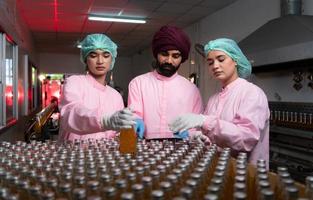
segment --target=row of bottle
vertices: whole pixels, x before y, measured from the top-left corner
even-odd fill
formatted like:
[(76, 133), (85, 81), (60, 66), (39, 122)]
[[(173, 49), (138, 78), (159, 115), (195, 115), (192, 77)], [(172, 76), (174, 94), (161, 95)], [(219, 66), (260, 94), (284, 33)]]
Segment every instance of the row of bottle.
[[(71, 143), (58, 144), (52, 141), (46, 143), (36, 142), (29, 144), (18, 142), (14, 144), (4, 142), (0, 142), (0, 199), (117, 199), (139, 199), (219, 199), (223, 200), (234, 199), (255, 199), (259, 200), (278, 199), (287, 199), (286, 193), (290, 196), (289, 185), (282, 181), (286, 175), (279, 175), (277, 181), (270, 181), (265, 162), (259, 159), (255, 174), (248, 165), (246, 153), (239, 153), (236, 160), (230, 157), (232, 153), (228, 147), (219, 152), (216, 145), (208, 146), (186, 141), (150, 141), (142, 140), (137, 143), (137, 152), (133, 154), (120, 154), (118, 140), (90, 140), (88, 141), (78, 141)], [(307, 183), (307, 191), (304, 195), (297, 192), (298, 197), (309, 197), (312, 192), (313, 181)]]
[(272, 124), (275, 124), (279, 126), (284, 126), (292, 128), (299, 128), (308, 129), (312, 130), (313, 124), (313, 115), (312, 113), (298, 112), (294, 111), (278, 110), (271, 110), (270, 113), (270, 120)]

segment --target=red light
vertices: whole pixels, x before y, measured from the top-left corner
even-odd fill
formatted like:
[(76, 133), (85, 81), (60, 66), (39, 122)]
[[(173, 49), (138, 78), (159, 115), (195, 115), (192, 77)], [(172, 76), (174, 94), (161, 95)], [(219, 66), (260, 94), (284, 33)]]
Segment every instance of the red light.
[(10, 35), (6, 34), (5, 33), (6, 40), (10, 42), (10, 43), (14, 43), (13, 39)]
[(57, 0), (54, 0), (53, 7), (54, 5), (54, 24), (55, 32), (58, 32), (58, 4)]
[(12, 86), (8, 86), (10, 85), (6, 86), (5, 91), (6, 103), (8, 106), (12, 106), (13, 104), (13, 90)]
[(6, 92), (6, 97), (11, 98), (13, 97), (13, 93), (12, 92), (8, 92), (7, 94)]
[(60, 96), (60, 92), (59, 91), (55, 91), (53, 94), (53, 96), (57, 97), (59, 100)]

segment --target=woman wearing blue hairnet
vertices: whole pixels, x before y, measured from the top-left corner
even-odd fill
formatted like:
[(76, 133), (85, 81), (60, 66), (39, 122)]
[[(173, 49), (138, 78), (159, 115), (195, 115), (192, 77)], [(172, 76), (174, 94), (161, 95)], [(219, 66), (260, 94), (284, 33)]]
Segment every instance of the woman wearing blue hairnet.
[(136, 123), (132, 113), (129, 109), (125, 109), (121, 95), (111, 87), (107, 85), (105, 79), (108, 72), (113, 69), (117, 53), (117, 46), (110, 38), (103, 34), (92, 34), (86, 36), (84, 40), (81, 43), (81, 61), (86, 65), (87, 73), (86, 75), (73, 75), (66, 79), (65, 82), (59, 108), (60, 108), (60, 129), (59, 140), (85, 140), (90, 138), (94, 139), (111, 138), (115, 136), (115, 131), (124, 128), (130, 128)]
[(183, 115), (175, 119), (170, 125), (173, 132), (181, 132), (188, 129), (198, 127), (203, 131), (191, 137), (196, 137), (208, 142), (214, 143), (221, 148), (230, 147), (234, 157), (240, 152), (247, 152), (251, 163), (256, 164), (258, 159), (264, 159), (267, 163), (268, 168), (269, 152), (269, 111), (267, 98), (263, 91), (255, 85), (245, 80), (251, 73), (251, 65), (236, 43), (232, 39), (221, 38), (208, 42), (205, 46), (205, 51), (208, 67), (214, 78), (220, 82), (223, 89), (209, 98), (206, 109), (203, 115), (189, 114)]

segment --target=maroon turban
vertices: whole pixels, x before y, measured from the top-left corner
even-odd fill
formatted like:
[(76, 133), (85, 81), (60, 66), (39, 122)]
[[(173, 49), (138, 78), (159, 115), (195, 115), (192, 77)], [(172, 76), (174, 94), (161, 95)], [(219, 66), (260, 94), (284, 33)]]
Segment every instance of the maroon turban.
[(182, 58), (182, 62), (183, 62), (188, 58), (190, 47), (190, 42), (188, 37), (180, 28), (172, 26), (162, 26), (159, 31), (155, 33), (152, 43), (152, 49), (154, 57), (157, 58), (157, 54), (164, 51), (173, 50), (178, 50), (181, 52)]

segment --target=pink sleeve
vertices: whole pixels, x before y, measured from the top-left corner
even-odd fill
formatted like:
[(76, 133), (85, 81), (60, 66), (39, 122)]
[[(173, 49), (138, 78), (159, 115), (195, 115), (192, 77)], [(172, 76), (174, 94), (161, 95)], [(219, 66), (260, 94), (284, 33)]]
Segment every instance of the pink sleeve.
[[(203, 111), (203, 103), (202, 98), (198, 89), (196, 88), (194, 96), (194, 101), (193, 106), (192, 113), (199, 114), (201, 114)], [(189, 129), (188, 132), (189, 132), (189, 136), (192, 137), (195, 133), (196, 132), (200, 130), (194, 128), (193, 129)]]
[(69, 77), (66, 81), (64, 85), (63, 91), (63, 95), (60, 104), (60, 111), (62, 127), (69, 132), (73, 132), (77, 134), (86, 134), (104, 131), (101, 129), (100, 118), (101, 118), (100, 109), (89, 109), (85, 106), (83, 101), (82, 103), (81, 83), (82, 84), (81, 80), (75, 77)]
[(203, 112), (203, 103), (202, 98), (198, 89), (197, 87), (195, 90), (194, 98), (193, 109), (193, 113), (200, 114)]
[(138, 117), (142, 119), (143, 117), (143, 109), (142, 100), (142, 96), (140, 91), (141, 91), (139, 87), (140, 87), (140, 82), (139, 82), (135, 79), (136, 80), (132, 80), (129, 85), (128, 98), (128, 106), (135, 111), (135, 113)]
[(250, 91), (248, 92), (250, 93), (242, 97), (240, 105), (237, 110), (232, 121), (226, 121), (222, 119), (215, 115), (207, 115), (207, 119), (202, 127), (207, 133), (208, 137), (220, 147), (230, 147), (237, 151), (244, 151), (248, 152), (252, 151), (255, 146), (259, 140), (261, 136), (261, 132), (265, 127), (267, 123), (269, 116), (268, 104), (267, 99), (265, 95), (262, 91), (258, 90)]

